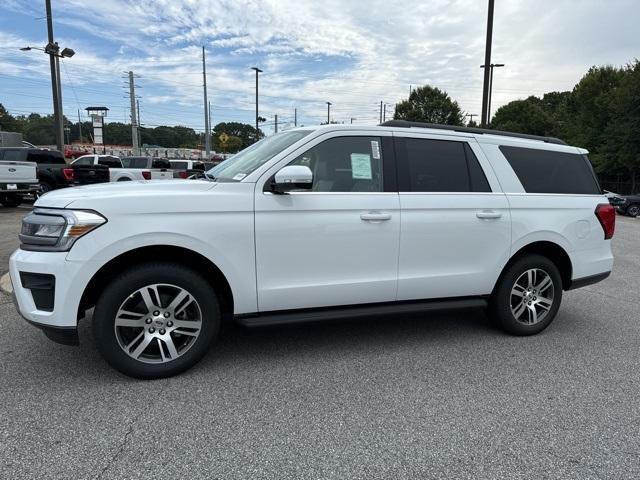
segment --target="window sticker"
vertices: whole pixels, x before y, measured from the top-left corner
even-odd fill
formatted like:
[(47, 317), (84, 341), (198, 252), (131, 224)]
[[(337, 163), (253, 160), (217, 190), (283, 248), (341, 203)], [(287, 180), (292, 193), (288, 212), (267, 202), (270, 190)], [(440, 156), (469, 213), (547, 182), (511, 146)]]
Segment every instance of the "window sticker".
[(237, 173), (233, 178), (233, 180), (237, 180), (240, 181), (246, 177), (247, 175), (244, 173)]
[(356, 153), (352, 153), (351, 156), (352, 178), (355, 179), (363, 179), (370, 180), (372, 179), (372, 175), (371, 156), (367, 154)]
[(372, 155), (373, 159), (379, 160), (380, 158), (380, 153), (379, 142), (377, 141), (371, 141)]

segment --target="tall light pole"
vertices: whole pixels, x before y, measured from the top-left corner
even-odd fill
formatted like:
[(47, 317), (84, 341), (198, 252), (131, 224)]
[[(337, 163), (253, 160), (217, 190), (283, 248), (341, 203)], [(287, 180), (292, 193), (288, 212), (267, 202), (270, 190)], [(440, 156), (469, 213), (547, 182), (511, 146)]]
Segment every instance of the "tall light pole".
[(25, 52), (34, 49), (42, 50), (50, 56), (50, 66), (55, 128), (55, 133), (57, 149), (62, 152), (64, 149), (64, 136), (63, 115), (60, 76), (58, 58), (67, 57), (72, 57), (75, 53), (71, 48), (64, 48), (61, 52), (59, 45), (54, 41), (51, 2), (50, 0), (45, 0), (47, 24), (48, 38), (48, 44), (43, 48), (27, 46), (19, 49)]
[(206, 47), (202, 46), (202, 55), (203, 77), (204, 104), (205, 128), (205, 156), (208, 161), (210, 157), (210, 135), (209, 114), (208, 109), (207, 88), (206, 75), (205, 52), (205, 48)]
[(258, 100), (259, 94), (259, 87), (258, 85), (259, 73), (262, 73), (264, 71), (257, 67), (253, 67), (250, 69), (255, 70), (255, 110), (256, 108), (255, 115), (256, 141), (260, 140), (259, 139), (259, 104)]
[[(493, 80), (494, 68), (505, 67), (505, 64), (493, 64), (493, 63), (489, 65), (490, 75), (488, 95), (487, 110), (487, 117), (485, 126), (488, 126), (490, 124), (491, 116), (491, 106), (492, 94)], [(485, 68), (485, 66), (481, 64), (481, 68)]]
[(488, 121), (488, 112), (489, 92), (490, 74), (489, 67), (491, 63), (492, 34), (493, 30), (494, 4), (494, 0), (488, 0), (488, 8), (487, 27), (485, 51), (485, 60), (484, 64), (485, 68), (484, 75), (481, 120), (481, 126), (486, 128)]
[(330, 124), (330, 108), (332, 104), (332, 103), (327, 101), (326, 103), (327, 105), (327, 124)]

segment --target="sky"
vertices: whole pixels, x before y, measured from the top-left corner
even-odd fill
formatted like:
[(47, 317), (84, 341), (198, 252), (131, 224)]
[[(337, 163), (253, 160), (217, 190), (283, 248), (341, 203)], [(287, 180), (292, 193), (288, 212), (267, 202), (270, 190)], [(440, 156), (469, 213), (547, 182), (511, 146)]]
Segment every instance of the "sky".
[[(264, 71), (260, 76), (260, 115), (266, 118), (265, 133), (272, 133), (276, 114), (281, 129), (293, 126), (295, 108), (299, 125), (314, 125), (327, 120), (327, 102), (331, 102), (331, 121), (368, 125), (378, 124), (381, 101), (387, 104), (387, 119), (392, 116), (395, 103), (407, 98), (411, 87), (429, 84), (446, 91), (466, 113), (480, 114), (487, 10), (487, 0), (262, 0), (52, 0), (55, 38), (61, 47), (72, 47), (77, 54), (61, 63), (64, 114), (70, 118), (86, 120), (86, 106), (107, 106), (110, 110), (107, 121), (130, 122), (127, 71), (135, 72), (142, 125), (184, 125), (203, 132), (202, 45), (206, 50), (208, 93), (212, 108), (212, 126), (222, 121), (255, 122), (255, 65)], [(623, 65), (640, 57), (640, 0), (496, 0), (492, 62), (507, 65), (495, 70), (492, 110), (513, 100), (552, 91), (570, 90), (592, 65)], [(48, 56), (39, 50), (19, 51), (20, 46), (45, 46), (47, 37), (44, 0), (1, 0), (0, 9), (0, 102), (13, 114), (52, 113)]]

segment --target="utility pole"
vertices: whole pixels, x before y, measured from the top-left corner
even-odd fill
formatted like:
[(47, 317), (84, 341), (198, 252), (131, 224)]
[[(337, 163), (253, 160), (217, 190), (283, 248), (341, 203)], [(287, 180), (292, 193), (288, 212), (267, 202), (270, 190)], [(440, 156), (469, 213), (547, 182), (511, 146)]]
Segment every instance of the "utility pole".
[(294, 127), (297, 127), (297, 108), (295, 108), (294, 111)]
[(388, 105), (384, 104), (383, 107), (383, 122), (387, 121), (386, 120), (386, 106)]
[(132, 139), (133, 155), (139, 155), (140, 149), (139, 150), (138, 133), (138, 127), (136, 111), (136, 103), (135, 92), (134, 75), (132, 71), (128, 71), (129, 85), (129, 91), (131, 110), (131, 117)]
[(383, 101), (381, 101), (380, 104), (380, 122), (378, 123), (382, 124), (383, 122)]
[(255, 70), (255, 97), (256, 99), (255, 104), (255, 108), (256, 112), (255, 113), (256, 141), (260, 140), (259, 139), (259, 112), (258, 93), (259, 95), (258, 83), (259, 73), (261, 73), (264, 71), (256, 67), (252, 67), (253, 70)]
[(275, 118), (275, 133), (278, 133), (278, 116), (276, 113)]
[(54, 41), (52, 15), (51, 0), (45, 0), (46, 8), (47, 25), (48, 39), (48, 43), (46, 53), (49, 53), (50, 61), (54, 116), (56, 144), (59, 151), (63, 152), (64, 149), (63, 120), (62, 104), (59, 85), (58, 63), (56, 55), (57, 53), (57, 45)]
[(330, 124), (330, 108), (332, 104), (331, 102), (326, 102), (327, 106), (327, 124)]
[(481, 126), (486, 127), (488, 123), (488, 112), (489, 92), (490, 74), (489, 67), (491, 63), (491, 55), (494, 11), (494, 0), (488, 0), (488, 8), (487, 27), (486, 38), (485, 53), (483, 90), (482, 107)]
[(356, 120), (357, 120), (357, 118), (351, 117), (350, 120), (350, 124), (353, 124), (353, 121)]
[(478, 114), (466, 114), (465, 117), (469, 116), (468, 117), (470, 118), (469, 123), (473, 122), (473, 117), (478, 116)]
[(210, 157), (210, 136), (209, 115), (208, 108), (207, 89), (206, 76), (205, 53), (205, 48), (206, 47), (202, 46), (202, 54), (203, 76), (203, 82), (204, 104), (205, 128), (205, 155), (208, 160)]
[(410, 98), (412, 91), (412, 86), (410, 83), (409, 92), (409, 98)]
[(211, 103), (209, 100), (208, 105), (208, 112), (209, 126), (212, 131), (213, 128), (211, 118), (212, 112)]
[(80, 112), (79, 108), (77, 112), (78, 114), (78, 119), (79, 135), (79, 139), (81, 145), (83, 143), (82, 132), (82, 125), (80, 113)]

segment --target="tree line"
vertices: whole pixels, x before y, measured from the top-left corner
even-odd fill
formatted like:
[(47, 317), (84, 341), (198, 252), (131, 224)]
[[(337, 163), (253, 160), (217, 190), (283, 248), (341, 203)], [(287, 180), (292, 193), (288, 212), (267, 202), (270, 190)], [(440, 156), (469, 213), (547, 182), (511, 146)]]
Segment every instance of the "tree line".
[[(56, 145), (53, 115), (35, 114), (12, 116), (0, 102), (0, 130), (22, 133), (23, 139), (35, 145)], [(204, 134), (184, 126), (158, 126), (153, 128), (145, 127), (140, 127), (140, 143), (147, 145), (157, 145), (166, 148), (204, 148)], [(212, 129), (212, 146), (215, 151), (226, 153), (234, 153), (252, 144), (257, 139), (255, 126), (237, 122), (221, 122)], [(126, 145), (131, 145), (132, 139), (131, 125), (119, 122), (110, 122), (105, 124), (103, 137), (105, 144)], [(82, 122), (72, 122), (66, 116), (64, 120), (65, 132), (65, 144), (82, 142), (92, 143), (92, 125), (90, 121)], [(226, 141), (222, 143), (220, 139), (223, 133)], [(258, 137), (262, 138), (264, 134), (261, 130)]]
[[(529, 134), (558, 137), (570, 144), (588, 149), (590, 158), (603, 186), (624, 193), (638, 192), (640, 186), (640, 60), (622, 67), (606, 66), (593, 66), (570, 91), (550, 92), (539, 97), (533, 96), (511, 102), (499, 108), (491, 120), (489, 128)], [(463, 126), (465, 122), (465, 115), (458, 103), (445, 92), (428, 85), (414, 90), (408, 99), (401, 102), (396, 106), (395, 118), (400, 119)]]

